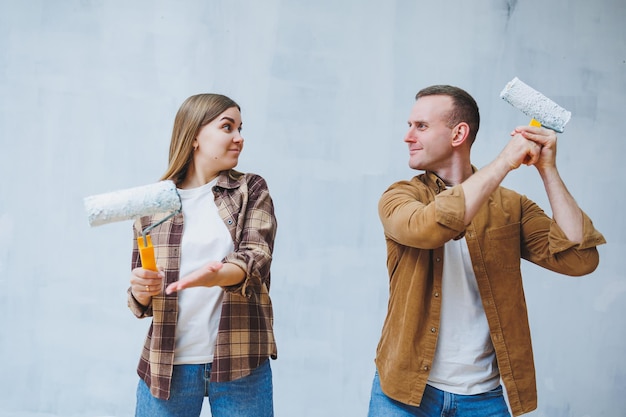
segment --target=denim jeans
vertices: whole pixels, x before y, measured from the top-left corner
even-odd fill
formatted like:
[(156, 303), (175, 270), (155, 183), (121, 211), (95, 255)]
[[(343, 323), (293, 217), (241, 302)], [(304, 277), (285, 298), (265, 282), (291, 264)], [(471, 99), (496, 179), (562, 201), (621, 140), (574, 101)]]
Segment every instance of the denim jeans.
[(199, 416), (203, 405), (204, 397), (208, 396), (212, 417), (273, 417), (273, 398), (272, 375), (269, 359), (247, 376), (233, 381), (219, 383), (209, 382), (211, 364), (193, 365), (174, 365), (170, 396), (170, 400), (163, 400), (153, 397), (144, 381), (140, 379), (137, 390), (136, 417), (188, 417)]
[(410, 406), (392, 399), (385, 395), (381, 390), (379, 377), (376, 371), (372, 388), (368, 417), (498, 417), (511, 417), (503, 395), (503, 390), (501, 386), (491, 391), (482, 394), (472, 395), (460, 395), (442, 391), (431, 386), (427, 385), (420, 406)]

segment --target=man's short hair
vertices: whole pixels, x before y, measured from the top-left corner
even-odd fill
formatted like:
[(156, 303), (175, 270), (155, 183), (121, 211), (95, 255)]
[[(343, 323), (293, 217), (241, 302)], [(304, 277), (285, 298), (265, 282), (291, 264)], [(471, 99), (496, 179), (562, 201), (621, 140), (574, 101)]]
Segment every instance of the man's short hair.
[(453, 109), (448, 115), (446, 124), (449, 128), (453, 128), (458, 124), (465, 121), (469, 126), (469, 135), (470, 145), (474, 143), (480, 124), (480, 118), (478, 105), (472, 96), (464, 90), (458, 87), (447, 85), (432, 85), (421, 90), (417, 93), (415, 99), (417, 100), (422, 97), (436, 95), (442, 95), (451, 97), (453, 104)]

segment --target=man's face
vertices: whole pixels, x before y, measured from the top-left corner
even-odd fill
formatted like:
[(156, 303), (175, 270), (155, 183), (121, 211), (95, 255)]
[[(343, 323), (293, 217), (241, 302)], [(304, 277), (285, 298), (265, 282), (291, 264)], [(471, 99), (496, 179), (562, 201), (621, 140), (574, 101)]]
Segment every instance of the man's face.
[(452, 109), (452, 98), (442, 95), (420, 97), (412, 108), (408, 122), (409, 128), (403, 140), (409, 145), (409, 165), (412, 169), (436, 171), (451, 165), (450, 157), (452, 149), (453, 129), (446, 126), (447, 116)]

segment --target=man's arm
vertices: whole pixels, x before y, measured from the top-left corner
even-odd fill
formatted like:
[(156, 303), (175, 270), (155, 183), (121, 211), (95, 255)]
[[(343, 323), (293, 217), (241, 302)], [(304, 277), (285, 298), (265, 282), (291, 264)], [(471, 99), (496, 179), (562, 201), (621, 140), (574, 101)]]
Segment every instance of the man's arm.
[(477, 171), (467, 179), (461, 183), (465, 197), (465, 212), (464, 221), (467, 226), (470, 223), (481, 207), (485, 204), (489, 197), (498, 187), (509, 172), (518, 168), (521, 164), (532, 165), (536, 163), (540, 157), (540, 145), (535, 141), (526, 137), (516, 130), (514, 135), (506, 146), (494, 161)]
[(555, 133), (551, 130), (534, 127), (530, 127), (523, 126), (518, 128), (511, 134), (520, 134), (524, 137), (540, 145), (541, 149), (538, 160), (535, 165), (544, 184), (551, 208), (554, 220), (562, 230), (570, 241), (578, 243), (582, 242), (583, 238), (583, 216), (580, 208), (566, 187), (560, 175), (556, 166), (556, 146), (557, 138)]

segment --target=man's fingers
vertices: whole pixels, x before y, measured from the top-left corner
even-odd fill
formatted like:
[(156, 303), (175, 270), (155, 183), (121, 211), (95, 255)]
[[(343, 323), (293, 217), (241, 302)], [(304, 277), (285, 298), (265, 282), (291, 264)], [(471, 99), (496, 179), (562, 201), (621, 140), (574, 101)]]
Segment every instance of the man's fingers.
[(525, 159), (524, 163), (529, 166), (534, 165), (539, 159), (541, 154), (542, 146), (541, 146), (535, 142), (530, 142), (530, 148)]

